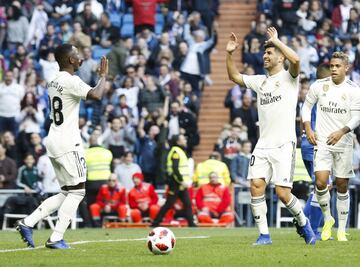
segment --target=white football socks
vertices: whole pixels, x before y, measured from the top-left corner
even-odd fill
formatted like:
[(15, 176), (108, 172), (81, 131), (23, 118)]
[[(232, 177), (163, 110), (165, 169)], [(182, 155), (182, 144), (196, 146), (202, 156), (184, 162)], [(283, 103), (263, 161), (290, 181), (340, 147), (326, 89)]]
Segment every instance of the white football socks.
[(50, 239), (51, 242), (54, 242), (62, 240), (65, 232), (69, 225), (72, 219), (76, 218), (76, 212), (79, 205), (85, 195), (85, 189), (79, 189), (77, 190), (69, 190), (67, 195), (60, 208), (58, 212), (58, 220), (55, 227), (54, 231), (51, 236)]
[(269, 232), (266, 214), (267, 214), (267, 207), (266, 202), (265, 195), (261, 195), (263, 196), (256, 197), (252, 197), (251, 200), (251, 207), (254, 219), (258, 227), (260, 233), (263, 234), (269, 234)]
[(63, 191), (63, 192), (57, 194), (44, 200), (40, 206), (31, 214), (24, 219), (24, 222), (26, 226), (32, 227), (42, 219), (45, 218), (54, 212), (59, 209), (65, 199), (66, 198), (67, 192)]
[(317, 199), (324, 216), (324, 220), (327, 221), (331, 219), (330, 202), (330, 194), (327, 186), (324, 190), (321, 190), (316, 187), (316, 191), (315, 189)]
[(338, 231), (340, 231), (345, 232), (349, 211), (350, 198), (349, 197), (349, 192), (343, 193), (341, 193), (337, 192), (337, 200), (336, 204), (338, 216)]
[(306, 217), (304, 213), (301, 205), (298, 199), (292, 194), (291, 193), (291, 198), (289, 202), (285, 204), (290, 213), (294, 216), (298, 223), (301, 227), (305, 225), (306, 223)]

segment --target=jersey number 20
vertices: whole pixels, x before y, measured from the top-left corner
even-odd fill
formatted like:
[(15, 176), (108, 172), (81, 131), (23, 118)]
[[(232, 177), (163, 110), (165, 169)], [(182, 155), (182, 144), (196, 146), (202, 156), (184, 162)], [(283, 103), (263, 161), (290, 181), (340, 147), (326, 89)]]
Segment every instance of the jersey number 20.
[(53, 119), (54, 123), (58, 126), (62, 124), (64, 121), (64, 117), (62, 111), (63, 106), (61, 98), (57, 96), (54, 96), (52, 100), (51, 106), (53, 110)]

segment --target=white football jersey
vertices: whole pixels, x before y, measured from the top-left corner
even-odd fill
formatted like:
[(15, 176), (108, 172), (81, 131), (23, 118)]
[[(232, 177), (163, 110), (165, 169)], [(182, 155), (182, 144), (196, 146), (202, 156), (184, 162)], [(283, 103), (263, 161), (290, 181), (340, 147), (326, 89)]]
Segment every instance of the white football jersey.
[(49, 97), (51, 108), (51, 114), (50, 114), (52, 121), (48, 137), (46, 143), (47, 152), (50, 157), (58, 157), (68, 152), (82, 150), (82, 142), (79, 129), (79, 116), (80, 100), (85, 99), (91, 87), (85, 83), (77, 76), (64, 71), (59, 71), (47, 84)]
[(296, 108), (298, 96), (299, 84), (299, 77), (293, 78), (289, 72), (285, 70), (283, 70), (278, 73), (270, 76), (262, 75), (243, 75), (243, 79), (246, 86), (254, 90), (257, 94), (257, 104), (259, 119), (260, 137), (256, 146), (258, 148), (277, 148), (288, 142), (296, 142), (295, 122), (296, 114)]
[(349, 122), (351, 118), (351, 110), (360, 110), (360, 87), (353, 82), (347, 79), (345, 79), (343, 83), (337, 85), (331, 81), (333, 80), (329, 77), (328, 78), (317, 80), (311, 86), (305, 100), (308, 104), (313, 105), (317, 104), (317, 110), (315, 131), (317, 135), (317, 142), (318, 146), (326, 146), (329, 150), (336, 151), (342, 151), (347, 147), (352, 147), (353, 143), (351, 132), (343, 136), (333, 147), (326, 144), (329, 135), (334, 132), (346, 126), (347, 122)]

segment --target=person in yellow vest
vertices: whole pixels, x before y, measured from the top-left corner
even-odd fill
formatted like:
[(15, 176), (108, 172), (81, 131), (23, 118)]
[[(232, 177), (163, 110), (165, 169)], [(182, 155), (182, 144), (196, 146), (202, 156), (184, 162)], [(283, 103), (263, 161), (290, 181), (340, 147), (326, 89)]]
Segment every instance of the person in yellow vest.
[(111, 164), (113, 157), (111, 151), (105, 148), (98, 145), (98, 135), (94, 134), (90, 136), (89, 142), (90, 146), (85, 152), (85, 159), (87, 167), (87, 175), (86, 188), (87, 202), (88, 206), (96, 202), (96, 197), (101, 186), (106, 183), (111, 173)]
[(227, 166), (224, 162), (221, 161), (221, 156), (219, 152), (215, 151), (213, 151), (208, 159), (202, 162), (201, 162), (197, 165), (193, 179), (194, 186), (199, 187), (210, 182), (209, 179), (209, 175), (211, 172), (215, 172), (218, 174), (219, 178), (218, 182), (223, 185), (228, 186), (229, 186), (231, 182), (229, 170)]
[(189, 195), (188, 188), (191, 181), (189, 174), (188, 158), (186, 154), (187, 141), (184, 135), (180, 134), (181, 135), (172, 135), (171, 142), (172, 146), (168, 154), (167, 159), (167, 174), (168, 178), (167, 182), (168, 186), (168, 193), (167, 198), (165, 204), (161, 208), (158, 214), (154, 220), (151, 226), (155, 227), (159, 226), (168, 210), (172, 208), (178, 197), (184, 205), (186, 219), (189, 227), (196, 227), (193, 218), (191, 202)]
[(302, 159), (301, 149), (297, 147), (296, 152), (296, 159), (294, 169), (293, 184), (292, 193), (299, 199), (305, 200), (304, 201), (304, 202), (307, 200), (309, 191), (309, 187), (312, 182), (312, 180), (308, 173), (306, 168)]

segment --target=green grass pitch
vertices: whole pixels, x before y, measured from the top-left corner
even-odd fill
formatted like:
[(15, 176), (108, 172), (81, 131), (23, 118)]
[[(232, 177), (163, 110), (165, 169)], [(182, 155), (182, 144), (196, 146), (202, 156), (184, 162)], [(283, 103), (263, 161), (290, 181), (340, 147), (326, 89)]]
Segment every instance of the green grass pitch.
[[(335, 241), (319, 242), (314, 246), (305, 245), (304, 240), (297, 236), (293, 228), (271, 229), (273, 245), (269, 246), (255, 247), (251, 245), (258, 236), (256, 228), (220, 229), (216, 228), (212, 229), (196, 228), (197, 229), (172, 228), (177, 240), (175, 249), (171, 255), (155, 256), (148, 251), (145, 240), (138, 240), (146, 237), (150, 229), (92, 229), (68, 230), (65, 236), (66, 242), (91, 241), (71, 245), (73, 249), (67, 250), (52, 250), (41, 248), (33, 250), (13, 251), (12, 249), (24, 248), (24, 244), (20, 239), (18, 232), (0, 231), (0, 266), (85, 266), (89, 267), (108, 266), (213, 266), (249, 266), (253, 267), (272, 266), (300, 267), (313, 266), (338, 267), (342, 266), (353, 267), (360, 266), (360, 230), (350, 230), (349, 242), (339, 242)], [(43, 245), (51, 232), (47, 230), (34, 231), (34, 239), (37, 247)], [(193, 239), (185, 239), (181, 237), (193, 237)], [(105, 240), (115, 240), (110, 242)]]

